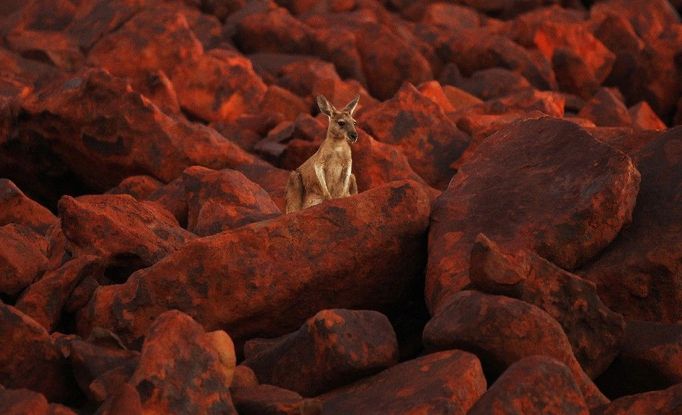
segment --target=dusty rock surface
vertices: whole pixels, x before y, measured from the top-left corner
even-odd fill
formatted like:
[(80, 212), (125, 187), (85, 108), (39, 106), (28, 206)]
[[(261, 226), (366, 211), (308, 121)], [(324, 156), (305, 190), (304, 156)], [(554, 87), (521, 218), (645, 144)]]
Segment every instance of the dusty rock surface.
[[(682, 29), (680, 0), (30, 0), (2, 0), (0, 10), (0, 413), (133, 415), (190, 413), (225, 414), (480, 413), (517, 410), (527, 415), (544, 403), (558, 413), (679, 413), (679, 327), (682, 320), (682, 165)], [(320, 94), (338, 107), (360, 96), (356, 117), (359, 140), (350, 147), (359, 194), (285, 216), (288, 175), (318, 150), (330, 122), (314, 104)]]

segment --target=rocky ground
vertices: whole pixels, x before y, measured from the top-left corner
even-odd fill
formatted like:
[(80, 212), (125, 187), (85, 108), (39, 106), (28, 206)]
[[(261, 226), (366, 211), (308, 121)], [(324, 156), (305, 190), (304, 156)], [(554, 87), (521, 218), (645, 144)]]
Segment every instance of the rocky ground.
[[(2, 0), (0, 8), (0, 414), (288, 414), (518, 414), (653, 415), (682, 414), (682, 126), (682, 67), (682, 2), (663, 0), (453, 0), (448, 2), (397, 0)], [(360, 94), (359, 141), (353, 147), (353, 168), (361, 193), (288, 215), (282, 214), (287, 174), (315, 152), (325, 134), (326, 122), (313, 103), (319, 93), (339, 107)]]

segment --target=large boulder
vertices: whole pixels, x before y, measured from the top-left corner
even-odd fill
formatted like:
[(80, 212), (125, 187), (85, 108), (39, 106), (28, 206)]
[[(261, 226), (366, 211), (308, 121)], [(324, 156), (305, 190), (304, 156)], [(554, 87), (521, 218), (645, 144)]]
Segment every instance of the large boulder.
[(608, 309), (599, 298), (594, 284), (560, 268), (534, 253), (525, 251), (513, 253), (502, 250), (492, 241), (482, 235), (478, 235), (472, 250), (470, 275), (473, 285), (486, 293), (503, 295), (519, 299), (542, 309), (559, 322), (571, 344), (574, 354), (586, 373), (592, 378), (596, 377), (608, 367), (619, 352), (625, 330), (625, 323), (622, 316)]
[(0, 304), (0, 336), (3, 340), (3, 346), (0, 350), (0, 384), (8, 388), (26, 388), (41, 393), (51, 401), (62, 401), (74, 398), (75, 387), (71, 373), (66, 361), (44, 328), (39, 324), (12, 306)]
[(151, 265), (178, 249), (195, 237), (191, 233), (181, 228), (168, 211), (150, 202), (139, 202), (129, 195), (90, 195), (74, 198), (65, 195), (59, 202), (59, 215), (61, 219), (61, 228), (66, 239), (65, 249), (73, 257), (92, 255), (102, 258), (108, 268), (107, 272), (113, 279), (120, 278), (125, 279), (129, 273)]
[(49, 210), (25, 195), (11, 180), (5, 179), (0, 179), (0, 226), (11, 223), (15, 223), (27, 226), (39, 233), (45, 234), (48, 228), (57, 222), (57, 218)]
[(397, 363), (398, 359), (398, 344), (391, 324), (385, 316), (375, 311), (358, 311), (339, 309), (321, 311), (311, 318), (297, 331), (270, 342), (252, 351), (248, 349), (250, 341), (246, 343), (244, 365), (253, 369), (259, 382), (283, 387), (299, 393), (304, 396), (315, 396), (334, 388), (382, 370)]
[(46, 398), (42, 394), (26, 389), (8, 389), (4, 390), (0, 386), (0, 413), (7, 415), (76, 415), (76, 412), (62, 405), (56, 404), (50, 404)]
[(326, 415), (362, 413), (389, 413), (393, 414), (434, 413), (444, 413), (465, 415), (485, 391), (486, 381), (479, 361), (475, 355), (458, 350), (450, 350), (428, 355), (396, 365), (374, 376), (367, 378), (347, 387), (320, 396), (323, 402), (322, 413)]
[(425, 327), (423, 337), (426, 348), (431, 351), (459, 348), (477, 353), (482, 359), (483, 366), (489, 376), (495, 377), (514, 363), (523, 358), (535, 355), (544, 355), (558, 360), (569, 368), (587, 403), (590, 408), (609, 402), (582, 369), (574, 356), (569, 342), (561, 327), (556, 320), (539, 308), (519, 300), (506, 297), (483, 294), (476, 291), (462, 291), (451, 298), (450, 302), (442, 308), (441, 312), (434, 316)]
[(86, 333), (94, 326), (110, 327), (129, 344), (138, 342), (156, 316), (168, 309), (178, 309), (189, 313), (208, 329), (225, 328), (238, 340), (256, 336), (271, 337), (287, 333), (297, 328), (310, 316), (325, 308), (382, 308), (400, 301), (413, 287), (424, 267), (426, 229), (430, 210), (430, 197), (424, 186), (413, 182), (392, 182), (353, 197), (331, 200), (310, 209), (194, 241), (155, 265), (133, 274), (125, 284), (99, 288), (80, 321), (80, 331)]
[(682, 324), (660, 323), (634, 320), (627, 323), (624, 340), (619, 355), (610, 367), (601, 377), (599, 381), (606, 393), (616, 396), (626, 395), (664, 389), (682, 382)]
[(46, 257), (47, 243), (43, 237), (23, 225), (10, 224), (0, 227), (0, 263), (0, 294), (15, 296), (41, 276), (48, 266), (48, 261)]
[(623, 314), (628, 319), (676, 322), (682, 319), (682, 231), (682, 206), (679, 202), (682, 197), (682, 127), (677, 127), (657, 137), (636, 154), (636, 162), (642, 178), (631, 226), (627, 227), (596, 261), (586, 266), (579, 274), (596, 283), (601, 298), (612, 309)]
[(682, 395), (682, 384), (678, 384), (667, 389), (663, 390), (644, 393), (623, 397), (615, 400), (608, 405), (598, 408), (590, 413), (593, 415), (642, 415), (677, 414), (682, 411), (682, 402), (680, 398)]
[(194, 166), (184, 170), (180, 177), (149, 195), (149, 199), (156, 201), (173, 213), (178, 221), (190, 231), (201, 236), (211, 235), (226, 230), (278, 216), (281, 212), (265, 190), (249, 180), (240, 172), (228, 169), (216, 171), (200, 166)]
[(639, 186), (639, 173), (628, 156), (596, 140), (584, 130), (571, 122), (544, 117), (537, 120), (516, 122), (484, 140), (460, 167), (448, 188), (434, 203), (429, 234), (429, 257), (426, 280), (426, 298), (431, 310), (436, 310), (443, 299), (467, 286), (469, 282), (469, 255), (476, 236), (483, 232), (502, 247), (511, 250), (530, 249), (564, 269), (572, 270), (595, 256), (614, 239), (624, 224), (629, 222)]
[(141, 352), (138, 366), (129, 382), (138, 391), (144, 413), (204, 413), (237, 414), (232, 402), (229, 390), (235, 364), (235, 356), (234, 347), (230, 338), (224, 331), (204, 332), (202, 326), (185, 314), (175, 310), (162, 313), (149, 328)]
[(469, 411), (467, 415), (487, 415), (491, 414), (508, 415), (522, 415), (561, 414), (588, 415), (589, 411), (585, 402), (583, 396), (570, 371), (564, 364), (552, 358), (545, 356), (531, 356), (520, 360), (509, 367), (495, 382)]
[(460, 156), (468, 144), (469, 137), (458, 129), (454, 122), (448, 118), (439, 105), (421, 93), (412, 84), (406, 83), (393, 98), (364, 112), (359, 118), (360, 125), (371, 135), (379, 141), (386, 143), (397, 145), (407, 157), (413, 169), (431, 185), (438, 188), (445, 188), (454, 173), (450, 168), (450, 164)]
[(46, 272), (39, 280), (26, 289), (16, 303), (15, 307), (28, 315), (50, 332), (54, 331), (61, 318), (62, 309), (79, 283), (84, 279), (103, 272), (102, 260), (95, 256), (85, 255), (73, 259), (57, 269)]
[(200, 165), (212, 168), (232, 168), (242, 171), (245, 175), (265, 188), (269, 193), (283, 193), (288, 175), (244, 151), (209, 127), (168, 116), (143, 96), (133, 91), (128, 83), (101, 69), (90, 69), (56, 83), (23, 101), (21, 108), (22, 115), (6, 146), (0, 146), (0, 153), (26, 161), (24, 168), (36, 179), (27, 182), (23, 171), (9, 172), (7, 177), (12, 178), (27, 191), (31, 190), (54, 201), (63, 194), (81, 194), (85, 191), (103, 192), (117, 185), (128, 176), (145, 174), (167, 183), (180, 175), (185, 168), (195, 165)]

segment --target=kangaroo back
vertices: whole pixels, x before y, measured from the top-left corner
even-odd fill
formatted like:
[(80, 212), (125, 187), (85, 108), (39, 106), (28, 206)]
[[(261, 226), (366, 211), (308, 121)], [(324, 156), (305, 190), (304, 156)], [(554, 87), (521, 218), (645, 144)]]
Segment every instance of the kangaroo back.
[(304, 194), (304, 190), (303, 181), (301, 175), (298, 171), (295, 170), (291, 172), (288, 180), (286, 194), (286, 213), (294, 212), (300, 210), (302, 206)]

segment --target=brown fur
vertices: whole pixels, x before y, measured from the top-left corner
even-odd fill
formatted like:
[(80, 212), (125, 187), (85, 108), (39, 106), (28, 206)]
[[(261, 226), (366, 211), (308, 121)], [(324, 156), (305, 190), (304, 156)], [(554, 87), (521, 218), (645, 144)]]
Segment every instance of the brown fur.
[(329, 125), (326, 137), (315, 154), (305, 161), (301, 166), (291, 173), (287, 184), (286, 211), (288, 213), (316, 205), (325, 200), (349, 196), (357, 193), (357, 186), (355, 177), (352, 173), (352, 163), (351, 150), (349, 142), (356, 142), (357, 136), (353, 114), (358, 104), (359, 96), (354, 99), (340, 111), (336, 110), (327, 100), (324, 96), (317, 96), (317, 103), (322, 113), (329, 117)]

